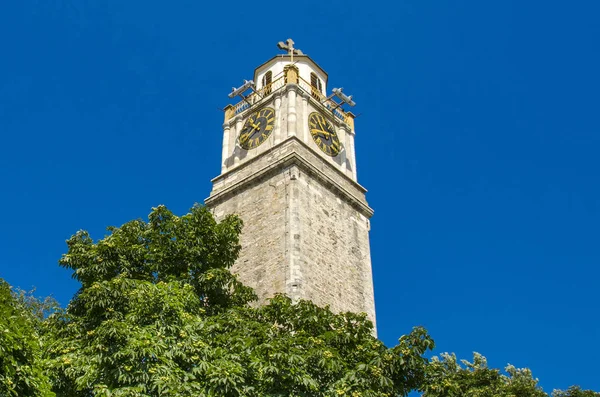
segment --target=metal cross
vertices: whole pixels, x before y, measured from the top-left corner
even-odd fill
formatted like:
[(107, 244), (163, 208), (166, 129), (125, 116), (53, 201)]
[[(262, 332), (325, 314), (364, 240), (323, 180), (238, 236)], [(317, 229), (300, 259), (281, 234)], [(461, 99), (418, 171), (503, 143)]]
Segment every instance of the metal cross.
[(294, 41), (290, 38), (288, 38), (285, 43), (283, 42), (278, 42), (277, 47), (280, 49), (289, 51), (288, 52), (288, 53), (291, 57), (292, 63), (293, 61), (293, 56), (294, 54), (299, 55), (303, 55), (302, 51), (293, 47), (294, 43)]

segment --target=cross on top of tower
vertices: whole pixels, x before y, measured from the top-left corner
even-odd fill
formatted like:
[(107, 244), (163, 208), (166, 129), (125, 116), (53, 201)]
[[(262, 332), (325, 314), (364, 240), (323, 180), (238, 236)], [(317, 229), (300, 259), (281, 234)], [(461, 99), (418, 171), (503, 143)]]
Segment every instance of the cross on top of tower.
[(285, 43), (281, 41), (279, 42), (278, 42), (277, 46), (278, 48), (283, 50), (287, 50), (289, 55), (293, 57), (293, 55), (303, 55), (302, 51), (293, 47), (294, 43), (294, 41), (290, 38), (288, 38)]

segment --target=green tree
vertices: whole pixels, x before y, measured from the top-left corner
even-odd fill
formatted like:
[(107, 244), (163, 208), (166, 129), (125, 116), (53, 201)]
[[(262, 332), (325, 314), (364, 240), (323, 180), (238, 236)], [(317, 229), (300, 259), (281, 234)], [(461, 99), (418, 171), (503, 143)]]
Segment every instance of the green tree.
[(455, 354), (442, 354), (440, 359), (435, 356), (427, 367), (426, 379), (421, 389), (424, 397), (548, 397), (538, 385), (538, 380), (533, 378), (530, 369), (518, 369), (509, 364), (505, 369), (506, 375), (497, 369), (488, 368), (486, 357), (474, 352), (473, 362), (462, 360), (463, 367), (458, 363)]
[(31, 311), (26, 302), (37, 302), (24, 293), (16, 295), (5, 281), (0, 278), (0, 396), (55, 396), (50, 390), (50, 382), (44, 373), (41, 358), (41, 348), (35, 320), (37, 313)]
[(560, 390), (555, 390), (552, 394), (553, 397), (600, 397), (600, 393), (595, 392), (591, 390), (583, 390), (578, 386), (571, 386), (568, 390), (564, 391)]
[(68, 242), (68, 251), (60, 260), (61, 265), (73, 270), (73, 276), (81, 282), (81, 287), (66, 309), (52, 314), (45, 323), (44, 342), (53, 386), (58, 396), (380, 396), (404, 395), (420, 386), (424, 378), (427, 361), (423, 356), (427, 349), (433, 348), (433, 342), (423, 329), (417, 328), (399, 340), (398, 346), (389, 349), (372, 336), (372, 325), (363, 314), (337, 314), (308, 302), (293, 304), (287, 297), (277, 296), (267, 305), (258, 308), (247, 304), (255, 298), (252, 291), (240, 283), (228, 270), (237, 257), (240, 248), (238, 238), (242, 225), (238, 218), (231, 216), (218, 223), (206, 208), (195, 205), (187, 215), (178, 217), (163, 206), (153, 209), (148, 222), (137, 220), (109, 229), (110, 234), (95, 243), (85, 231), (78, 232)]

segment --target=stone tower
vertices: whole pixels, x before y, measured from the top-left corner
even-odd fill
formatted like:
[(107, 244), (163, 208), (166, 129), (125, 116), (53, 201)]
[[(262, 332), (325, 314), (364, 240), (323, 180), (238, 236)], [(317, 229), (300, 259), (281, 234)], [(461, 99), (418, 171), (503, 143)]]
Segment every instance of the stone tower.
[(241, 93), (239, 104), (226, 106), (223, 135), (221, 174), (212, 180), (213, 186), (210, 196), (205, 202), (218, 218), (235, 212), (245, 222), (241, 238), (241, 254), (232, 270), (246, 284), (254, 288), (261, 302), (278, 293), (284, 293), (294, 300), (308, 299), (321, 306), (328, 305), (335, 311), (365, 312), (375, 324), (375, 311), (369, 241), (370, 218), (373, 212), (365, 200), (366, 189), (358, 184), (354, 142), (354, 115), (343, 110), (335, 95), (327, 96), (327, 73), (309, 57), (293, 47), (293, 42), (288, 39), (287, 44), (279, 43), (279, 47), (289, 52), (274, 57), (256, 68), (253, 80), (231, 94)]

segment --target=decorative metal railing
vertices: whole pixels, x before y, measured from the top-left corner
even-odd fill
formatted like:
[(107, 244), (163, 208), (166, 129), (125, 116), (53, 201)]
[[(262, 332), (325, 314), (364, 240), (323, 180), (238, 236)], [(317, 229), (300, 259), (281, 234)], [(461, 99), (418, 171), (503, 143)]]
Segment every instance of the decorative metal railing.
[(305, 80), (301, 77), (299, 77), (298, 86), (304, 91), (309, 94), (318, 101), (322, 103), (324, 103), (327, 99), (324, 94), (321, 93), (316, 87), (312, 86), (309, 82)]
[(267, 85), (249, 95), (243, 100), (234, 106), (234, 110), (233, 115), (239, 114), (243, 112), (254, 104), (259, 101), (264, 97), (284, 87), (285, 85), (284, 80), (284, 76), (282, 75)]
[(332, 112), (335, 117), (352, 127), (353, 127), (353, 116), (342, 109), (339, 104), (334, 101), (329, 99), (315, 87), (301, 77), (297, 75), (297, 70), (288, 70), (281, 75), (269, 84), (256, 91), (249, 95), (243, 100), (235, 105), (229, 106), (225, 109), (226, 114), (225, 119), (226, 121), (235, 116), (243, 112), (266, 96), (281, 89), (289, 83), (296, 83), (299, 88), (308, 94), (324, 107)]
[(307, 81), (300, 77), (299, 76), (298, 86), (304, 91), (309, 94), (319, 102), (326, 108), (332, 111), (333, 115), (347, 124), (350, 124), (349, 120), (350, 116), (345, 112), (341, 108), (337, 103), (329, 99), (314, 86)]

